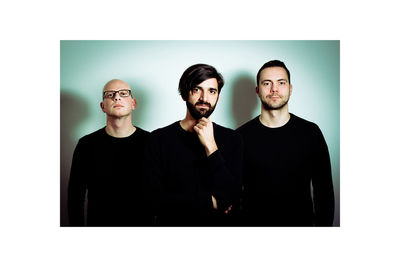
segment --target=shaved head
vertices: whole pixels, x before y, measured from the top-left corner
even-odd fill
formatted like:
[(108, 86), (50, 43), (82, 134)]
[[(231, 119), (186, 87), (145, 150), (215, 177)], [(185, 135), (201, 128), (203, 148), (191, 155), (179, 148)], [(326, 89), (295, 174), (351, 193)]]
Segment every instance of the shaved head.
[[(103, 90), (103, 101), (99, 104), (104, 113), (106, 113), (108, 117), (121, 118), (119, 117), (131, 116), (132, 111), (136, 108), (136, 100), (132, 95), (130, 86), (125, 82), (121, 80), (117, 79), (112, 79), (105, 84)], [(105, 91), (110, 92), (110, 97), (105, 97)], [(126, 90), (129, 90), (129, 94), (127, 94)], [(121, 91), (124, 91), (124, 94), (122, 95)]]
[(121, 80), (117, 79), (113, 79), (106, 83), (103, 89), (103, 92), (107, 90), (114, 90), (127, 89), (131, 89), (129, 85), (125, 82)]

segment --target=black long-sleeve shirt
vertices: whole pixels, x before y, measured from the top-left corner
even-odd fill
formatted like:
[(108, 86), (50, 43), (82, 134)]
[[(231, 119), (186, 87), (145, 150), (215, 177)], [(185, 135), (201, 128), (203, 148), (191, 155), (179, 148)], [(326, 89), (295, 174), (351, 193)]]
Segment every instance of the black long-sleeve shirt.
[(332, 226), (334, 214), (334, 196), (330, 160), (328, 149), (322, 133), (317, 125), (291, 114), (290, 119), (283, 127), (271, 128), (262, 125), (258, 116), (236, 130), (243, 136), (244, 146), (244, 173), (243, 177), (244, 191), (243, 200), (244, 224), (248, 225), (269, 226)]
[[(150, 197), (154, 205), (158, 225), (181, 226), (191, 226), (230, 225), (230, 215), (224, 215), (223, 211), (231, 205), (237, 205), (240, 196), (241, 184), (243, 145), (239, 134), (232, 130), (213, 123), (214, 135), (218, 150), (207, 157), (204, 147), (202, 146), (196, 133), (187, 132), (180, 126), (179, 121), (168, 126), (152, 132), (147, 153), (147, 176), (153, 192)], [(219, 211), (215, 211), (212, 204), (212, 195), (216, 198)]]
[(140, 185), (144, 152), (144, 148), (149, 134), (148, 132), (136, 127), (136, 131), (128, 137), (122, 138), (116, 138), (107, 134), (104, 128), (83, 137), (79, 141), (75, 149), (72, 162), (68, 191), (68, 210), (70, 226), (84, 226), (84, 214), (85, 198), (87, 194), (87, 226), (124, 226), (147, 225), (151, 224), (151, 218), (143, 216), (145, 205), (143, 198), (143, 190)]

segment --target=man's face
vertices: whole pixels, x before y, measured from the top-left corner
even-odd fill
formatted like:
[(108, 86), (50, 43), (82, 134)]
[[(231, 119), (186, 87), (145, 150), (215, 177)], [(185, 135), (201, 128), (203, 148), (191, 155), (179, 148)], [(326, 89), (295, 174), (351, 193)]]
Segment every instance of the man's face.
[(186, 102), (187, 107), (191, 115), (194, 119), (198, 120), (203, 117), (207, 118), (211, 115), (214, 110), (219, 98), (218, 85), (216, 78), (213, 78), (205, 80), (199, 84), (189, 92), (188, 98)]
[(105, 113), (109, 116), (118, 118), (122, 117), (129, 116), (136, 106), (136, 100), (130, 94), (126, 96), (122, 93), (115, 93), (115, 91), (126, 89), (130, 89), (129, 85), (124, 82), (120, 80), (115, 80), (110, 82), (104, 87), (103, 92), (103, 96), (106, 91), (110, 97), (114, 92), (114, 96), (109, 98), (109, 97), (103, 97), (103, 101), (100, 104), (103, 111)]
[(289, 100), (290, 96), (292, 92), (292, 87), (289, 83), (287, 74), (284, 68), (280, 67), (269, 67), (261, 71), (260, 75), (259, 84), (256, 88), (257, 93), (259, 97), (262, 102), (264, 109), (269, 110), (277, 110), (281, 109), (286, 106)]

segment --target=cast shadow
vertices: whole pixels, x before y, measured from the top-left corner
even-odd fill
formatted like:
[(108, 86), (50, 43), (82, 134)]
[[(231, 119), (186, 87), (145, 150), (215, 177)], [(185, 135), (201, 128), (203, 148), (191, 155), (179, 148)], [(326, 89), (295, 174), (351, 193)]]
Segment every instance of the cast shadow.
[(67, 89), (61, 89), (60, 100), (60, 226), (68, 226), (67, 197), (67, 192), (70, 170), (72, 160), (73, 152), (77, 143), (77, 141), (74, 134), (81, 124), (88, 118), (89, 113), (87, 107), (88, 103), (75, 95), (67, 93)]
[(232, 97), (232, 111), (234, 122), (235, 129), (254, 118), (253, 114), (256, 108), (257, 108), (258, 100), (255, 90), (256, 84), (255, 86), (254, 77), (249, 74), (240, 74), (235, 80), (232, 87), (233, 92)]
[(133, 85), (132, 89), (132, 93), (133, 97), (137, 99), (137, 105), (135, 110), (133, 111), (132, 116), (132, 121), (133, 125), (137, 126), (144, 130), (148, 131), (148, 129), (144, 128), (143, 129), (143, 125), (146, 125), (146, 117), (148, 113), (147, 111), (150, 110), (150, 107), (147, 100), (148, 99), (150, 98), (145, 87), (145, 86), (135, 81), (129, 79), (125, 79), (127, 83)]

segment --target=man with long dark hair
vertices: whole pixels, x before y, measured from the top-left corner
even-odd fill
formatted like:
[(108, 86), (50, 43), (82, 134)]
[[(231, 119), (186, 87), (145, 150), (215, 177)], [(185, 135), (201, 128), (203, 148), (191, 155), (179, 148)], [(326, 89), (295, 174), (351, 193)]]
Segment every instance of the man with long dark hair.
[(209, 118), (216, 106), (224, 83), (222, 76), (212, 66), (204, 64), (197, 64), (188, 68), (183, 74), (179, 83), (179, 91), (182, 98), (186, 103), (187, 109), (185, 118), (170, 125), (156, 130), (151, 133), (150, 144), (147, 155), (148, 165), (148, 180), (151, 184), (151, 197), (157, 217), (157, 225), (182, 226), (207, 226), (230, 225), (230, 206), (238, 204), (241, 187), (242, 157), (242, 144), (239, 134), (232, 130), (212, 122)]

